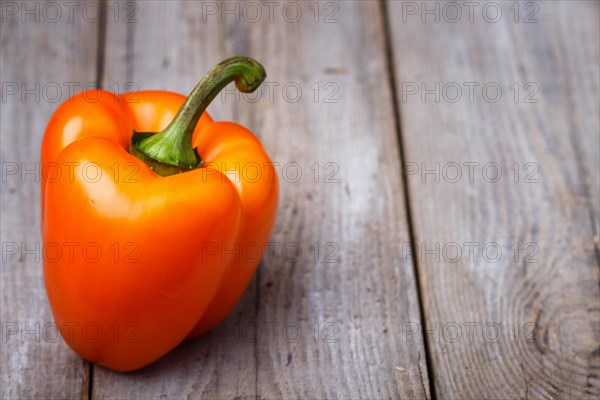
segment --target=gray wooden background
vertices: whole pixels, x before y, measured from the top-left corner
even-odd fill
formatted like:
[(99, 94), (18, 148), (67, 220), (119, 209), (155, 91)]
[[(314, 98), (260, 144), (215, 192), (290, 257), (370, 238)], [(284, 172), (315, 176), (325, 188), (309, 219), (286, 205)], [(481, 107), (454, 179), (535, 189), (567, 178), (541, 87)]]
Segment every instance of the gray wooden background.
[[(2, 87), (0, 118), (2, 173), (1, 210), (1, 398), (259, 398), (263, 399), (328, 398), (472, 398), (597, 398), (600, 394), (599, 185), (599, 69), (600, 5), (596, 1), (466, 2), (332, 1), (259, 2), (155, 1), (46, 2), (0, 1), (0, 72)], [(210, 66), (231, 55), (251, 55), (264, 64), (269, 77), (258, 97), (219, 96), (209, 110), (216, 119), (237, 121), (255, 131), (279, 167), (282, 197), (270, 252), (237, 308), (219, 328), (197, 340), (184, 343), (150, 367), (131, 373), (116, 373), (82, 360), (55, 336), (43, 285), (39, 224), (39, 159), (41, 136), (54, 109), (74, 92), (97, 85), (116, 92), (162, 88), (187, 94)]]

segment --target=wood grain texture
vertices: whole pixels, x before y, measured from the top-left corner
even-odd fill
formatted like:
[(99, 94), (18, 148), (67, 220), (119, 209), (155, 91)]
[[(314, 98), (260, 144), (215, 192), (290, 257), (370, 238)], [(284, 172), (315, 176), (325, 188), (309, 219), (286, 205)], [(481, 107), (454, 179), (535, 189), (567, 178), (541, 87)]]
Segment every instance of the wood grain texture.
[[(295, 261), (278, 258), (267, 262), (260, 275), (258, 321), (259, 326), (275, 322), (281, 325), (298, 323), (306, 334), (301, 342), (293, 343), (282, 335), (276, 341), (259, 346), (258, 373), (258, 398), (421, 398), (430, 396), (424, 350), (413, 337), (401, 337), (402, 322), (419, 320), (419, 308), (411, 260), (403, 261), (397, 252), (397, 243), (408, 240), (408, 229), (399, 170), (399, 156), (391, 94), (386, 67), (382, 13), (378, 2), (356, 2), (339, 2), (339, 12), (333, 16), (338, 22), (324, 23), (324, 17), (333, 10), (321, 4), (320, 24), (315, 22), (307, 7), (304, 14), (309, 17), (296, 24), (257, 25), (251, 32), (250, 42), (258, 59), (268, 60), (272, 80), (283, 82), (298, 82), (303, 89), (303, 98), (297, 103), (276, 101), (257, 115), (256, 131), (262, 132), (276, 160), (282, 163), (294, 161), (301, 165), (307, 177), (296, 183), (284, 182), (279, 220), (272, 240), (279, 243), (299, 243), (304, 256)], [(323, 92), (316, 102), (309, 88), (316, 81), (327, 94), (327, 82), (339, 86), (338, 103), (327, 103)], [(339, 343), (325, 343), (323, 326), (331, 321), (338, 331)], [(338, 244), (337, 263), (324, 263), (328, 242)], [(325, 166), (328, 161), (339, 167), (335, 182), (327, 183)], [(306, 331), (316, 322), (321, 327), (318, 343)], [(314, 263), (310, 248), (314, 242), (321, 248), (320, 262)], [(319, 162), (321, 174), (316, 183), (310, 167)]]
[[(193, 2), (151, 1), (153, 2), (121, 3), (122, 7), (136, 3), (119, 19), (108, 19), (105, 52), (103, 87), (111, 91), (166, 90), (187, 94), (212, 66), (235, 51), (227, 49), (232, 43), (223, 26), (215, 17), (202, 22), (201, 7)], [(156, 363), (139, 371), (128, 374), (117, 373), (95, 365), (92, 397), (97, 399), (142, 398), (253, 398), (256, 392), (255, 345), (252, 341), (241, 338), (237, 333), (241, 327), (256, 320), (256, 283), (252, 282), (238, 306), (218, 328), (196, 340), (184, 343)], [(238, 104), (224, 103), (219, 96), (209, 110), (216, 119), (235, 119), (233, 115)]]
[[(137, 89), (165, 89), (187, 93), (210, 66), (231, 55), (251, 55), (265, 64), (268, 76), (259, 99), (219, 95), (209, 110), (216, 119), (237, 121), (257, 133), (279, 168), (281, 183), (280, 208), (270, 251), (263, 259), (256, 282), (224, 324), (205, 337), (183, 345), (151, 367), (131, 374), (118, 374), (99, 367), (94, 368), (93, 398), (184, 398), (429, 398), (429, 385), (422, 341), (412, 336), (401, 338), (402, 322), (419, 322), (420, 316), (412, 262), (401, 262), (395, 243), (409, 241), (404, 207), (391, 92), (387, 75), (381, 10), (377, 2), (343, 2), (325, 9), (321, 2), (318, 17), (307, 3), (294, 2), (302, 7), (302, 16), (296, 23), (293, 9), (283, 18), (281, 2), (270, 20), (265, 9), (257, 21), (249, 8), (236, 23), (235, 14), (210, 14), (195, 2), (155, 2), (138, 2), (137, 24), (107, 24), (104, 85), (134, 82)], [(241, 3), (229, 1), (230, 10)]]
[[(425, 245), (431, 253), (418, 252), (417, 257), (426, 321), (435, 395), (441, 398), (598, 398), (600, 391), (600, 304), (598, 255), (599, 87), (599, 7), (597, 2), (538, 2), (526, 9), (522, 2), (517, 23), (510, 3), (501, 3), (503, 15), (497, 22), (487, 22), (482, 16), (483, 3), (478, 6), (472, 23), (464, 8), (461, 20), (452, 23), (430, 14), (423, 23), (421, 10), (415, 15), (402, 2), (387, 3), (403, 142), (407, 165), (406, 171), (416, 246)], [(492, 102), (496, 92), (491, 87), (486, 100), (481, 93), (486, 82), (504, 90), (498, 102)], [(497, 163), (504, 175), (494, 184), (496, 167), (492, 165), (484, 179), (482, 169), (488, 163)], [(433, 93), (422, 99), (422, 84), (435, 91), (435, 83), (440, 83), (437, 102)], [(523, 101), (536, 87), (523, 88), (528, 81), (540, 87), (529, 103)], [(537, 23), (523, 23), (537, 5)], [(471, 260), (466, 242), (480, 243)], [(473, 102), (469, 100), (468, 82), (476, 83)], [(478, 162), (470, 182), (467, 162)], [(517, 81), (521, 88), (517, 100), (511, 86)], [(493, 246), (485, 259), (481, 252), (487, 243)], [(459, 165), (463, 178), (456, 181), (455, 163)], [(439, 172), (422, 175), (424, 167), (433, 171), (438, 163)], [(504, 253), (497, 261), (495, 242)], [(514, 163), (518, 163), (520, 175), (515, 180)], [(462, 98), (457, 99), (456, 85), (462, 89)], [(456, 244), (463, 253), (457, 259)], [(488, 19), (496, 19), (491, 9)]]
[[(98, 20), (92, 17), (84, 18), (79, 7), (68, 22), (68, 9), (61, 9), (62, 17), (58, 18), (54, 8), (45, 15), (39, 2), (11, 2), (13, 8), (2, 6), (2, 21), (0, 25), (0, 80), (2, 84), (2, 99), (0, 105), (0, 134), (2, 171), (1, 218), (2, 263), (0, 272), (2, 337), (0, 356), (0, 398), (86, 398), (88, 394), (88, 365), (68, 348), (62, 340), (55, 338), (57, 334), (46, 296), (43, 282), (40, 228), (39, 158), (41, 141), (48, 120), (58, 105), (69, 98), (69, 89), (80, 92), (87, 83), (93, 85), (96, 80), (96, 67)], [(26, 16), (24, 6), (30, 11)]]
[[(2, 256), (0, 283), (2, 334), (0, 361), (0, 398), (87, 398), (91, 387), (93, 398), (484, 398), (597, 398), (600, 394), (600, 291), (599, 287), (600, 153), (599, 121), (600, 7), (597, 2), (527, 2), (519, 4), (517, 17), (513, 2), (478, 4), (471, 18), (464, 6), (458, 22), (445, 2), (386, 2), (384, 15), (379, 2), (278, 2), (271, 6), (255, 2), (104, 2), (106, 39), (98, 49), (99, 20), (76, 9), (73, 20), (48, 21), (52, 14), (7, 17), (0, 25), (0, 154), (3, 170), (0, 199)], [(100, 77), (104, 88), (114, 91), (161, 89), (187, 93), (212, 65), (231, 55), (251, 55), (264, 63), (269, 77), (260, 92), (252, 96), (218, 95), (209, 110), (216, 119), (237, 121), (255, 131), (278, 166), (281, 182), (280, 211), (271, 244), (258, 273), (235, 310), (218, 328), (198, 339), (184, 343), (155, 364), (134, 373), (120, 374), (97, 366), (91, 369), (47, 328), (52, 321), (43, 286), (39, 229), (39, 185), (35, 171), (43, 130), (53, 110), (68, 97), (71, 82), (77, 92)], [(395, 113), (400, 114), (400, 135), (410, 203), (405, 205)], [(419, 273), (426, 325), (421, 327), (414, 263)], [(430, 353), (433, 394), (425, 358), (425, 340)], [(388, 65), (394, 70), (395, 94), (390, 87)], [(386, 59), (386, 31), (394, 58)], [(439, 9), (439, 22), (424, 10)], [(497, 3), (503, 14), (494, 20)], [(454, 183), (457, 165), (462, 176)], [(499, 86), (502, 97), (492, 101)], [(5, 173), (15, 164), (17, 174)]]

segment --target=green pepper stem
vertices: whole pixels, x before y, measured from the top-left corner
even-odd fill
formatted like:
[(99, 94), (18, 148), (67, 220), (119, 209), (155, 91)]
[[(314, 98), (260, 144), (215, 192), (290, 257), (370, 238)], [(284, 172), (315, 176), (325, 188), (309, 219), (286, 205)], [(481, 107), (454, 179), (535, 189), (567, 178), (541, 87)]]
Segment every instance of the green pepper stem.
[(235, 81), (237, 89), (246, 93), (250, 93), (256, 90), (265, 79), (266, 73), (262, 65), (252, 58), (235, 56), (227, 59), (213, 67), (200, 81), (192, 91), (168, 127), (158, 133), (139, 133), (134, 131), (130, 148), (131, 153), (145, 162), (161, 176), (166, 176), (190, 170), (200, 166), (202, 161), (195, 148), (192, 148), (192, 135), (201, 116), (211, 102), (224, 87), (231, 82)]

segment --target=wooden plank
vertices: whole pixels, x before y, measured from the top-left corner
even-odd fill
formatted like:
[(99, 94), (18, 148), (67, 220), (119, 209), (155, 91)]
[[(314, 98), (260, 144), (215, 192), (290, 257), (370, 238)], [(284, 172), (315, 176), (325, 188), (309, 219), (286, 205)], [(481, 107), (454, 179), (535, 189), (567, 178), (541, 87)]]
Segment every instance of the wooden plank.
[[(425, 311), (428, 346), (430, 351), (434, 394), (441, 398), (598, 398), (600, 390), (599, 367), (600, 297), (598, 281), (598, 214), (599, 128), (598, 123), (599, 15), (597, 2), (573, 2), (477, 3), (471, 14), (466, 5), (438, 3), (409, 3), (387, 2), (403, 143), (418, 266)], [(521, 89), (516, 95), (515, 81)], [(460, 17), (454, 5), (461, 7)], [(497, 99), (497, 87), (503, 91)], [(499, 168), (503, 176), (495, 178)]]
[[(280, 208), (269, 254), (263, 258), (256, 287), (250, 287), (237, 310), (213, 334), (182, 346), (153, 366), (131, 374), (117, 374), (98, 367), (94, 370), (93, 398), (143, 397), (340, 398), (429, 398), (429, 388), (423, 343), (414, 336), (401, 337), (403, 322), (418, 323), (420, 317), (412, 261), (401, 262), (396, 244), (409, 241), (399, 172), (400, 166), (391, 93), (388, 83), (381, 10), (376, 2), (317, 3), (318, 15), (312, 2), (277, 3), (271, 15), (266, 7), (258, 19), (249, 7), (235, 12), (236, 2), (218, 3), (216, 13), (194, 3), (139, 2), (138, 23), (108, 27), (105, 85), (134, 80), (139, 89), (167, 89), (187, 93), (209, 67), (229, 55), (251, 55), (264, 63), (269, 77), (258, 101), (243, 97), (237, 102), (232, 95), (219, 98), (209, 109), (217, 119), (233, 119), (256, 132), (279, 167), (281, 186)], [(301, 16), (294, 11), (291, 7), (301, 7)], [(223, 6), (234, 12), (225, 15)], [(303, 175), (296, 180), (297, 170)]]
[[(419, 321), (419, 308), (412, 262), (403, 262), (397, 252), (397, 243), (409, 240), (401, 182), (399, 178), (399, 154), (384, 43), (383, 18), (378, 2), (361, 1), (357, 2), (319, 3), (318, 24), (306, 3), (302, 22), (255, 26), (250, 40), (259, 59), (267, 60), (272, 77), (281, 82), (299, 82), (304, 92), (299, 103), (276, 101), (270, 109), (260, 114), (263, 119), (256, 130), (269, 135), (270, 149), (281, 163), (299, 162), (306, 177), (298, 182), (284, 182), (278, 227), (272, 239), (281, 246), (296, 242), (304, 251), (299, 260), (276, 251), (279, 257), (267, 262), (260, 276), (259, 327), (276, 322), (282, 331), (293, 324), (300, 326), (305, 336), (295, 344), (292, 339), (294, 331), (282, 332), (270, 343), (259, 347), (258, 396), (264, 398), (422, 398), (430, 396), (424, 349), (417, 341), (400, 335), (403, 321)], [(331, 170), (327, 162), (340, 169), (331, 183), (326, 179)], [(316, 102), (310, 88), (317, 81), (321, 92)], [(327, 343), (327, 330), (336, 332), (337, 343)], [(312, 243), (320, 248), (318, 263), (313, 261)], [(316, 181), (310, 166), (319, 163), (320, 175)], [(331, 103), (326, 100), (333, 87), (339, 90)], [(335, 249), (334, 263), (327, 263), (324, 257)], [(313, 337), (312, 326), (320, 328), (318, 340)]]
[(40, 233), (39, 157), (41, 140), (47, 123), (54, 110), (71, 95), (96, 82), (96, 67), (98, 20), (94, 13), (98, 4), (89, 2), (86, 9), (90, 14), (83, 14), (82, 4), (66, 5), (57, 2), (48, 8), (41, 2), (3, 2), (0, 6), (0, 81), (2, 85), (2, 98), (0, 104), (0, 134), (2, 169), (1, 213), (2, 259), (0, 274), (2, 337), (0, 356), (0, 398), (86, 398), (88, 394), (88, 365), (67, 347), (57, 334), (46, 296), (42, 276), (42, 251)]
[[(123, 19), (107, 19), (107, 30), (103, 84), (104, 89), (121, 92), (136, 90), (165, 90), (188, 94), (205, 72), (221, 60), (234, 53), (234, 39), (226, 32), (236, 27), (222, 25), (215, 17), (203, 21), (202, 7), (192, 2), (153, 1), (149, 2), (119, 2)], [(242, 326), (256, 319), (256, 285), (253, 281), (238, 306), (217, 329), (191, 342), (185, 342), (173, 351), (151, 366), (129, 374), (122, 374), (97, 366), (94, 370), (92, 397), (97, 399), (124, 398), (183, 398), (187, 397), (210, 398), (241, 398), (254, 397), (256, 391), (255, 344), (251, 341), (241, 339), (237, 333)], [(233, 115), (241, 104), (223, 103), (218, 96), (209, 110), (215, 119), (238, 120)]]

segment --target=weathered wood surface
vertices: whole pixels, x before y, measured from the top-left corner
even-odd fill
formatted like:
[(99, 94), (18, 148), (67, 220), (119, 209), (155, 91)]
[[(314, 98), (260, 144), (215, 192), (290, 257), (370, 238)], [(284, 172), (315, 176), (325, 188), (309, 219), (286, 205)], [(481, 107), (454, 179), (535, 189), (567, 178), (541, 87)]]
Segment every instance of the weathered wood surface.
[[(464, 8), (462, 18), (455, 24), (429, 14), (425, 23), (401, 2), (387, 3), (405, 162), (408, 186), (415, 243), (434, 251), (427, 255), (422, 246), (417, 258), (426, 322), (428, 348), (431, 359), (433, 394), (440, 398), (598, 398), (600, 390), (600, 358), (599, 349), (600, 311), (598, 243), (599, 171), (599, 6), (597, 2), (554, 2), (522, 3), (516, 23), (513, 3), (501, 3), (502, 17), (498, 19), (490, 8), (487, 22), (482, 16), (483, 3), (476, 9), (472, 24)], [(422, 83), (435, 92), (436, 81), (440, 84), (438, 103), (432, 93), (422, 98)], [(496, 166), (491, 165), (485, 178), (481, 173), (486, 163), (497, 163), (503, 175), (495, 184)], [(484, 98), (481, 92), (487, 82), (503, 89), (498, 102), (493, 86)], [(480, 243), (470, 261), (466, 242)], [(468, 99), (467, 82), (476, 83), (473, 102)], [(433, 170), (438, 162), (439, 174), (422, 175), (423, 167)], [(467, 162), (477, 163), (470, 183)], [(517, 99), (511, 86), (516, 82), (521, 86)], [(462, 170), (462, 179), (456, 181), (456, 167), (455, 162)], [(462, 98), (456, 100), (456, 84), (463, 90)], [(496, 261), (496, 242), (504, 254)], [(481, 253), (486, 244), (491, 244), (485, 257)], [(456, 249), (462, 249), (462, 257), (456, 257)], [(518, 178), (511, 166), (519, 168)], [(457, 14), (447, 14), (449, 21)]]
[[(235, 23), (235, 15), (210, 15), (195, 3), (139, 2), (138, 23), (107, 25), (104, 85), (109, 86), (130, 81), (141, 89), (159, 88), (188, 93), (206, 70), (225, 57), (237, 54), (253, 56), (266, 64), (268, 85), (257, 102), (220, 96), (209, 109), (217, 119), (234, 119), (258, 134), (274, 161), (280, 163), (281, 199), (271, 253), (265, 257), (256, 281), (236, 311), (215, 332), (192, 343), (186, 343), (153, 366), (133, 374), (118, 374), (99, 367), (94, 368), (93, 398), (149, 397), (258, 398), (427, 398), (429, 389), (424, 349), (414, 337), (403, 341), (400, 332), (403, 321), (419, 321), (419, 309), (412, 263), (399, 263), (395, 243), (409, 240), (403, 199), (391, 90), (388, 85), (381, 7), (375, 2), (349, 2), (325, 9), (322, 2), (317, 23), (309, 2), (301, 4), (302, 16), (297, 23), (286, 22), (279, 8), (271, 23), (266, 14), (255, 23), (249, 22), (250, 10)], [(252, 335), (252, 323), (258, 327), (260, 335), (256, 341), (243, 338)], [(297, 169), (303, 176), (296, 182)], [(327, 22), (323, 20), (337, 9)]]
[[(600, 384), (600, 315), (598, 227), (600, 215), (599, 151), (599, 7), (597, 2), (527, 2), (517, 5), (501, 2), (502, 15), (495, 23), (494, 4), (482, 14), (486, 2), (474, 7), (473, 22), (464, 4), (459, 21), (445, 3), (352, 1), (348, 2), (277, 2), (271, 13), (265, 4), (259, 17), (242, 3), (148, 1), (144, 2), (103, 2), (104, 22), (77, 11), (72, 21), (14, 17), (0, 21), (0, 79), (4, 96), (0, 104), (2, 262), (0, 280), (2, 334), (0, 364), (1, 398), (267, 398), (597, 398)], [(32, 174), (21, 177), (23, 169), (36, 167), (43, 130), (53, 110), (68, 96), (68, 81), (83, 85), (97, 80), (111, 91), (162, 89), (187, 93), (210, 66), (233, 54), (250, 55), (263, 62), (269, 75), (258, 100), (254, 97), (219, 96), (209, 109), (216, 119), (237, 121), (256, 132), (279, 167), (281, 182), (280, 208), (270, 251), (237, 308), (217, 329), (194, 341), (185, 343), (156, 363), (140, 371), (122, 374), (83, 362), (62, 343), (43, 335), (45, 324), (52, 322), (43, 286), (41, 265), (32, 254), (7, 255), (7, 243), (31, 249), (39, 242), (39, 186)], [(31, 88), (40, 81), (39, 96), (5, 95), (9, 82)], [(55, 82), (63, 89), (59, 100), (41, 88)], [(40, 340), (22, 329), (33, 329), (40, 322)], [(6, 166), (19, 163), (16, 176), (6, 174)], [(422, 8), (438, 9), (439, 23)], [(496, 87), (503, 89), (501, 99), (492, 103)], [(456, 167), (457, 162), (463, 177), (454, 183)], [(503, 177), (491, 183), (498, 166)], [(456, 86), (462, 89), (462, 99), (455, 100)], [(431, 172), (439, 164), (439, 183)], [(496, 242), (503, 256), (495, 261)], [(491, 84), (484, 99), (484, 84)]]
[(88, 364), (72, 352), (56, 335), (43, 284), (41, 240), (40, 235), (39, 157), (41, 140), (47, 123), (54, 109), (69, 97), (69, 87), (80, 92), (83, 85), (96, 82), (98, 20), (86, 19), (74, 12), (72, 21), (68, 23), (63, 19), (53, 23), (54, 15), (45, 18), (35, 10), (35, 2), (28, 3), (29, 10), (35, 11), (23, 19), (20, 13), (23, 3), (11, 2), (17, 9), (17, 14), (9, 15), (10, 10), (3, 3), (0, 27), (0, 80), (2, 88), (0, 107), (0, 153), (2, 168), (1, 219), (2, 263), (0, 273), (2, 338), (0, 356), (0, 398), (88, 398)]

